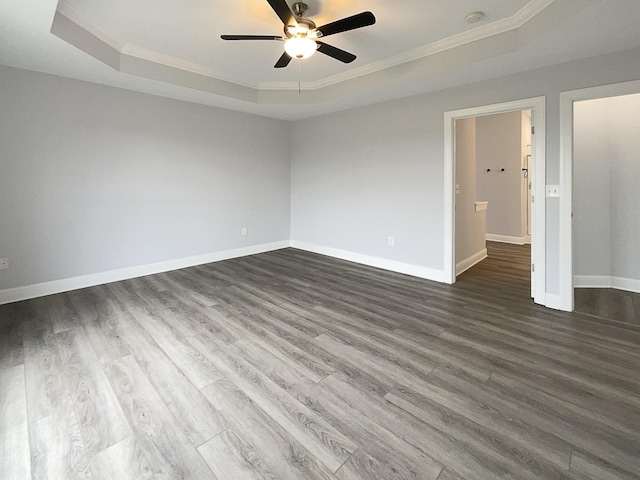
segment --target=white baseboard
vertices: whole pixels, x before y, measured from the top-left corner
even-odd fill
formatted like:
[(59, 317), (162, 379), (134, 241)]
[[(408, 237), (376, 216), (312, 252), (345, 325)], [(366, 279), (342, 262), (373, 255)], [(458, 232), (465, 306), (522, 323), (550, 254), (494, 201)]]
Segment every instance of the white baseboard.
[(444, 282), (444, 273), (443, 271), (382, 258), (361, 254), (354, 252), (338, 249), (292, 240), (291, 247), (311, 252), (374, 267), (422, 278), (439, 282)]
[(0, 305), (14, 302), (103, 284), (199, 265), (240, 257), (286, 248), (290, 246), (290, 241), (287, 240), (222, 251), (196, 256), (172, 260), (151, 264), (97, 273), (8, 289), (0, 290)]
[(461, 274), (483, 260), (488, 257), (486, 248), (485, 248), (475, 254), (471, 256), (456, 264), (456, 276)]
[(527, 243), (531, 243), (531, 239), (530, 236), (525, 236), (521, 237), (501, 235), (497, 234), (493, 234), (487, 233), (486, 236), (486, 240), (489, 241), (514, 244), (523, 245)]
[(574, 288), (612, 288), (636, 293), (640, 293), (640, 280), (613, 276), (597, 275), (574, 275)]
[(574, 288), (611, 288), (611, 277), (602, 275), (574, 275)]

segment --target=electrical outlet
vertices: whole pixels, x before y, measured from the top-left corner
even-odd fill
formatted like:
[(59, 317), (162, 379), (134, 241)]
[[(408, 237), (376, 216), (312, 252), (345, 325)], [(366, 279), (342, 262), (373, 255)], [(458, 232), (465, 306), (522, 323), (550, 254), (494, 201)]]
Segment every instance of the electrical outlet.
[(241, 235), (243, 236), (247, 236), (248, 234), (248, 228), (246, 227), (242, 227), (241, 231)]
[(0, 258), (0, 270), (8, 270), (9, 268), (9, 258)]
[(394, 237), (388, 237), (388, 246), (393, 247), (394, 245)]
[(560, 186), (558, 185), (546, 185), (546, 197), (560, 197)]

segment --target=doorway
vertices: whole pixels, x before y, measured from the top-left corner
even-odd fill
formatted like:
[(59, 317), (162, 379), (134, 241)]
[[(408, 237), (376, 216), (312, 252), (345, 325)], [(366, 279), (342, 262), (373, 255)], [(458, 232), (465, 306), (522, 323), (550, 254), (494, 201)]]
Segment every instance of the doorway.
[[(532, 137), (528, 162), (535, 162), (536, 168), (528, 177), (531, 183), (531, 195), (532, 207), (530, 212), (531, 226), (531, 295), (536, 303), (545, 305), (545, 211), (544, 204), (545, 168), (545, 101), (544, 96), (522, 100), (460, 110), (445, 113), (445, 248), (445, 279), (450, 283), (456, 283), (456, 213), (455, 209), (456, 201), (456, 153), (455, 130), (456, 122), (469, 118), (527, 110), (531, 110), (531, 127)], [(502, 167), (498, 166), (496, 174), (506, 173), (501, 171)], [(536, 198), (540, 199), (536, 204)]]
[[(570, 306), (581, 312), (636, 325), (640, 324), (640, 251), (637, 247), (637, 240), (640, 236), (640, 218), (637, 214), (637, 204), (640, 199), (636, 182), (640, 175), (640, 162), (637, 155), (640, 145), (637, 133), (640, 128), (640, 93), (624, 93), (624, 86), (619, 86), (614, 91), (623, 95), (600, 95), (595, 98), (573, 99), (572, 104), (572, 188), (570, 197), (572, 202), (572, 286)], [(614, 85), (603, 91), (591, 90), (594, 94), (611, 93)]]
[[(509, 258), (525, 264), (516, 266), (528, 271), (530, 263), (531, 223), (531, 179), (529, 175), (533, 172), (533, 162), (531, 154), (531, 110), (517, 111), (458, 119), (454, 123), (455, 187), (456, 202), (455, 209), (455, 272), (457, 277), (487, 258), (490, 245), (494, 256), (503, 253)], [(512, 245), (509, 249), (501, 248), (499, 243)]]
[[(560, 226), (559, 235), (560, 245), (559, 256), (560, 278), (560, 309), (568, 311), (574, 311), (574, 258), (575, 252), (573, 224), (574, 202), (574, 103), (582, 101), (624, 96), (640, 93), (640, 81), (634, 81), (617, 84), (589, 88), (560, 93), (560, 191), (565, 193), (560, 196)], [(627, 231), (623, 236), (616, 236), (616, 241), (627, 239), (637, 243), (637, 238), (633, 238)], [(624, 278), (622, 282), (627, 290), (635, 288), (640, 289), (639, 282), (630, 285)], [(608, 275), (610, 283), (618, 283), (621, 278), (616, 275)]]

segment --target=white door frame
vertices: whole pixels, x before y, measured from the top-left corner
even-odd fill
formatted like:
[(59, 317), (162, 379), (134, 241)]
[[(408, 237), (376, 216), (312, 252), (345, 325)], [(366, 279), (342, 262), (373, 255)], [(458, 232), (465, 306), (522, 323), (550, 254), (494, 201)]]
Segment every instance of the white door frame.
[(560, 94), (560, 199), (559, 266), (560, 309), (573, 312), (574, 306), (573, 251), (573, 232), (572, 223), (573, 201), (572, 197), (573, 165), (573, 108), (575, 102), (580, 101), (640, 93), (640, 80), (562, 92)]
[(545, 229), (546, 214), (545, 209), (545, 187), (546, 163), (545, 156), (546, 122), (545, 96), (519, 100), (446, 112), (444, 116), (444, 255), (444, 281), (452, 284), (456, 282), (455, 263), (455, 168), (454, 121), (458, 119), (515, 111), (532, 110), (532, 123), (535, 133), (532, 137), (532, 154), (535, 160), (535, 166), (533, 178), (532, 237), (532, 257), (535, 261), (535, 270), (532, 274), (535, 291), (533, 295), (535, 303), (546, 305), (546, 291), (545, 264), (546, 260)]

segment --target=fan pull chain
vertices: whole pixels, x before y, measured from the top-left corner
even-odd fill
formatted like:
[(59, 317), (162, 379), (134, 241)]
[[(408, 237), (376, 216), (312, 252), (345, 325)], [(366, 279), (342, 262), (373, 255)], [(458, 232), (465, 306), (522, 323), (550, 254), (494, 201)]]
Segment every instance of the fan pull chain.
[(301, 94), (301, 65), (302, 63), (301, 59), (298, 59), (298, 80), (298, 93)]

